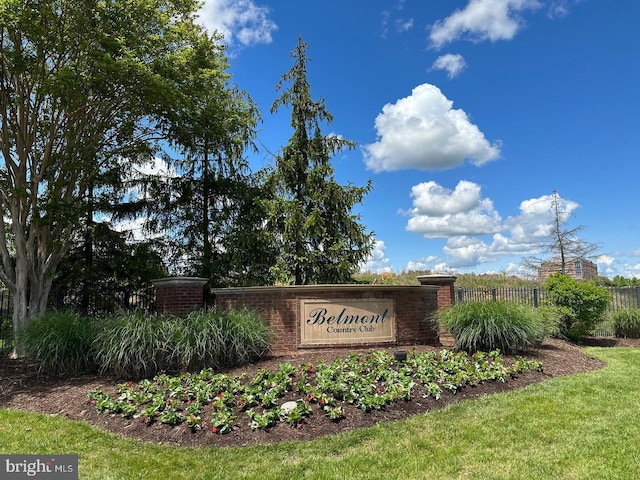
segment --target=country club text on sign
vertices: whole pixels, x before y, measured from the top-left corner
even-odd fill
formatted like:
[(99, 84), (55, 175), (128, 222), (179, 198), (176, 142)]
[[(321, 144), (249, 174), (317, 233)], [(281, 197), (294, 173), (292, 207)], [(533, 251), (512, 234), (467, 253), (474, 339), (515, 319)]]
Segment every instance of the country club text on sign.
[(391, 342), (396, 340), (394, 303), (392, 299), (300, 299), (300, 311), (301, 345)]

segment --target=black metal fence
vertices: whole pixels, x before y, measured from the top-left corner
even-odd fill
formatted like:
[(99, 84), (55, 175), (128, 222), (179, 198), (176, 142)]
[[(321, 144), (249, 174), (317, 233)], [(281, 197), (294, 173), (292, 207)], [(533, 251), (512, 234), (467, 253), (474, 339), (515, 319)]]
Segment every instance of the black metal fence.
[[(473, 288), (466, 288), (460, 287), (456, 289), (455, 298), (456, 302), (485, 301), (515, 301), (520, 302), (537, 307), (543, 304), (548, 295), (544, 288), (519, 287), (503, 288), (485, 288), (481, 287)], [(605, 287), (612, 297), (608, 309), (609, 312), (624, 308), (640, 308), (640, 287)], [(596, 337), (608, 337), (613, 336), (613, 329), (609, 320), (605, 320), (596, 325), (592, 335)]]
[[(155, 289), (153, 287), (137, 292), (126, 292), (93, 299), (87, 307), (83, 308), (81, 299), (74, 297), (51, 294), (51, 308), (73, 310), (93, 316), (103, 316), (122, 311), (138, 310), (148, 312), (155, 310)], [(13, 309), (13, 300), (7, 289), (0, 290), (0, 357), (12, 353), (14, 345), (12, 317)]]
[(465, 288), (459, 287), (456, 291), (456, 302), (495, 301), (513, 301), (525, 303), (533, 306), (538, 307), (544, 299), (544, 290), (539, 288), (520, 287), (502, 288), (487, 288), (483, 287), (469, 288)]
[[(456, 302), (481, 301), (515, 301), (525, 303), (537, 307), (543, 304), (548, 295), (544, 288), (518, 287), (492, 288), (485, 288), (481, 287), (473, 288), (467, 288), (459, 287), (456, 291)], [(605, 287), (611, 296), (611, 301), (608, 309), (612, 311), (623, 308), (640, 308), (640, 287)]]
[(88, 298), (84, 298), (74, 295), (65, 295), (58, 293), (52, 293), (50, 299), (51, 307), (60, 310), (71, 310), (83, 314), (94, 316), (100, 316), (109, 315), (121, 311), (129, 311), (136, 310), (148, 312), (155, 310), (155, 290), (152, 286), (146, 289), (138, 291), (124, 291), (112, 293), (103, 296), (99, 295), (93, 295)]
[(12, 321), (13, 305), (12, 298), (7, 289), (4, 290), (0, 290), (0, 355), (8, 355), (13, 349), (13, 334)]

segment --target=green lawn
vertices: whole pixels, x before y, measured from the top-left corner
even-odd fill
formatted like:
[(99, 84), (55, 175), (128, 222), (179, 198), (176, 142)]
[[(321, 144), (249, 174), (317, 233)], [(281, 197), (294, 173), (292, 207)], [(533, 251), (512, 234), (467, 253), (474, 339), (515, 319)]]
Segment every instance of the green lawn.
[(310, 442), (227, 449), (199, 449), (158, 446), (120, 439), (86, 424), (60, 418), (0, 409), (0, 453), (78, 453), (80, 460), (80, 479), (179, 479), (254, 478), (262, 480), (301, 479), (453, 479), (458, 478), (503, 479), (631, 479), (640, 477), (640, 349), (612, 348), (589, 348), (584, 351), (608, 362), (604, 370), (549, 381), (523, 389), (459, 403), (443, 410), (388, 424)]

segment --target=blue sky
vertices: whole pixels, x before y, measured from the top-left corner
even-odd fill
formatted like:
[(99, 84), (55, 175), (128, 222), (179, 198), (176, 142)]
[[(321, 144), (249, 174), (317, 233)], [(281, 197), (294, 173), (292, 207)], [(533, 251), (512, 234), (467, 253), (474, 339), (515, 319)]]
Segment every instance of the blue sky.
[(290, 54), (300, 34), (309, 45), (308, 79), (314, 99), (323, 98), (335, 121), (322, 130), (358, 142), (357, 149), (333, 157), (337, 180), (362, 185), (371, 178), (374, 188), (358, 209), (366, 226), (375, 233), (376, 248), (365, 268), (375, 272), (426, 269), (442, 272), (519, 272), (521, 259), (549, 233), (553, 218), (550, 195), (556, 189), (569, 216), (567, 227), (585, 226), (580, 238), (601, 244), (598, 264), (600, 275), (640, 276), (640, 235), (636, 189), (638, 178), (637, 152), (640, 129), (640, 29), (640, 2), (633, 0), (303, 0), (206, 0), (199, 19), (207, 28), (225, 34), (234, 81), (258, 103), (263, 117), (258, 138), (264, 148), (250, 159), (256, 168), (270, 164), (291, 135), (288, 110), (275, 115), (268, 113), (277, 93), (274, 86), (293, 63)]

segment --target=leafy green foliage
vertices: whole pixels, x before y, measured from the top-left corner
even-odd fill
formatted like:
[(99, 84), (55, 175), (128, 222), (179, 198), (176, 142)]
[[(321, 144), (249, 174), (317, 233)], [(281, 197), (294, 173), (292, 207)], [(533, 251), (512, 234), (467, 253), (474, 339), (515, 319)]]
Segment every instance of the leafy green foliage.
[(167, 276), (167, 270), (161, 257), (150, 243), (145, 242), (129, 243), (124, 233), (113, 231), (108, 224), (101, 222), (93, 225), (91, 238), (92, 246), (91, 261), (87, 263), (85, 242), (76, 242), (60, 264), (52, 285), (52, 291), (56, 308), (74, 309), (84, 315), (101, 314), (112, 314), (118, 310), (132, 308), (132, 295), (149, 290), (152, 279), (161, 278)]
[[(456, 273), (455, 288), (477, 288), (481, 287), (490, 288), (499, 288), (522, 287), (536, 288), (541, 286), (538, 281), (526, 279), (511, 275), (507, 275), (506, 272), (502, 274), (494, 274)], [(412, 270), (400, 272), (384, 272), (379, 274), (375, 274), (371, 272), (361, 272), (354, 274), (353, 278), (356, 282), (361, 283), (394, 285), (420, 285), (417, 276), (435, 273), (429, 270)]]
[(98, 327), (97, 322), (70, 312), (62, 311), (53, 311), (38, 317), (28, 324), (21, 332), (21, 341), (28, 356), (38, 361), (40, 370), (57, 375), (74, 375), (95, 369), (93, 343)]
[(465, 302), (456, 304), (452, 308), (438, 311), (438, 318), (442, 326), (451, 332), (455, 340), (456, 347), (462, 350), (471, 352), (498, 349), (504, 352), (517, 352), (538, 345), (546, 335), (552, 333), (554, 320), (558, 317), (542, 314), (532, 307), (512, 302), (496, 301), (498, 302)]
[[(2, 119), (0, 163), (1, 213), (7, 223), (0, 222), (1, 278), (15, 299), (14, 331), (17, 335), (24, 324), (46, 310), (51, 280), (71, 241), (84, 235), (92, 228), (93, 212), (109, 212), (110, 216), (134, 215), (152, 202), (143, 188), (132, 195), (136, 200), (128, 211), (114, 209), (131, 189), (133, 168), (157, 158), (159, 149), (169, 143), (169, 134), (177, 134), (169, 127), (186, 119), (194, 89), (182, 89), (193, 85), (192, 78), (206, 77), (217, 81), (205, 82), (197, 98), (230, 99), (224, 93), (228, 77), (224, 72), (224, 48), (218, 38), (211, 37), (194, 21), (201, 4), (192, 0), (152, 0), (108, 1), (41, 0), (0, 2), (0, 115)], [(230, 127), (235, 110), (225, 110), (216, 121), (204, 125), (228, 133), (224, 139), (235, 139), (238, 132)]]
[(618, 309), (610, 314), (610, 320), (613, 325), (614, 333), (616, 337), (627, 338), (640, 338), (640, 309), (636, 308), (626, 308), (624, 309)]
[(182, 52), (174, 58), (175, 65), (185, 72), (180, 85), (180, 108), (173, 112), (168, 127), (172, 147), (180, 154), (176, 157), (168, 155), (164, 158), (180, 175), (158, 176), (150, 182), (150, 220), (147, 224), (149, 228), (162, 234), (170, 245), (173, 272), (210, 279), (210, 286), (272, 284), (273, 280), (269, 272), (277, 257), (273, 240), (268, 231), (263, 228), (267, 215), (265, 201), (271, 198), (273, 190), (265, 181), (265, 172), (251, 172), (249, 164), (244, 156), (246, 150), (255, 149), (256, 126), (259, 115), (257, 107), (248, 94), (232, 83), (227, 73), (228, 65), (222, 49), (212, 48), (209, 42), (201, 41), (191, 50)]
[(284, 89), (272, 106), (272, 114), (282, 106), (291, 108), (291, 124), (293, 135), (276, 160), (276, 166), (272, 179), (276, 189), (277, 196), (271, 203), (270, 225), (275, 238), (279, 240), (279, 256), (274, 271), (278, 281), (288, 284), (346, 283), (371, 251), (372, 237), (359, 222), (359, 217), (351, 211), (371, 189), (370, 181), (365, 187), (339, 185), (334, 178), (334, 170), (331, 164), (331, 156), (347, 148), (353, 148), (356, 144), (334, 135), (324, 136), (321, 132), (321, 123), (331, 123), (333, 118), (326, 108), (323, 100), (312, 101), (307, 75), (307, 45), (300, 37), (298, 43), (291, 55), (295, 60), (293, 67), (283, 75), (276, 88), (280, 90), (285, 82), (291, 83), (290, 88)]
[[(479, 353), (469, 356), (462, 352), (443, 351), (418, 354), (411, 353), (403, 364), (398, 364), (390, 353), (383, 351), (372, 352), (364, 355), (353, 354), (328, 364), (321, 361), (316, 365), (306, 364), (295, 367), (288, 363), (282, 363), (277, 371), (261, 369), (250, 379), (244, 375), (233, 377), (215, 373), (210, 369), (173, 376), (165, 374), (156, 375), (152, 380), (143, 380), (138, 383), (128, 382), (116, 386), (116, 396), (109, 396), (99, 389), (90, 392), (89, 397), (98, 412), (137, 418), (147, 424), (158, 422), (173, 426), (184, 423), (193, 431), (208, 429), (211, 433), (224, 434), (231, 432), (242, 415), (250, 428), (256, 430), (267, 430), (281, 421), (299, 429), (314, 412), (314, 408), (332, 421), (339, 421), (345, 417), (344, 404), (351, 404), (366, 412), (383, 409), (392, 403), (411, 400), (420, 395), (440, 398), (444, 390), (454, 393), (466, 386), (488, 381), (505, 381), (510, 375), (529, 370), (542, 370), (542, 364), (517, 358), (511, 366), (506, 366), (499, 352)], [(282, 409), (283, 399), (287, 394), (300, 395), (293, 408)], [(416, 393), (418, 384), (424, 387), (421, 394)], [(212, 411), (210, 419), (206, 419), (205, 411)]]
[(602, 320), (611, 299), (609, 292), (604, 288), (588, 282), (580, 282), (562, 274), (554, 274), (547, 279), (545, 283), (549, 301), (562, 312), (561, 334), (574, 339), (582, 339), (591, 332), (594, 326)]

